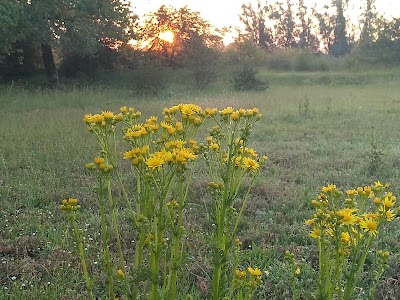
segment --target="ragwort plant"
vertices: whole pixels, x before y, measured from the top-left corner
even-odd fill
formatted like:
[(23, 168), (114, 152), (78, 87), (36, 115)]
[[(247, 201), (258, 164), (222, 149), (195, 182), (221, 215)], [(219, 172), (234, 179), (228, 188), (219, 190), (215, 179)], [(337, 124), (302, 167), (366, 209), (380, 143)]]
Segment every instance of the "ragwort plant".
[[(194, 164), (201, 153), (207, 160), (213, 182), (209, 185), (216, 204), (216, 252), (219, 259), (214, 259), (214, 278), (213, 299), (220, 299), (230, 290), (230, 294), (241, 295), (239, 299), (250, 299), (261, 282), (261, 270), (248, 267), (249, 277), (246, 281), (238, 269), (238, 255), (236, 255), (234, 273), (247, 285), (238, 287), (238, 280), (233, 280), (230, 288), (226, 279), (221, 282), (220, 278), (224, 278), (230, 250), (252, 185), (261, 163), (266, 158), (260, 158), (254, 150), (247, 147), (251, 127), (261, 116), (256, 108), (247, 110), (243, 109), (235, 111), (229, 107), (220, 111), (209, 108), (205, 110), (195, 104), (180, 104), (163, 110), (164, 119), (160, 123), (154, 115), (140, 123), (141, 113), (132, 108), (122, 107), (118, 114), (106, 111), (99, 114), (88, 114), (83, 118), (90, 132), (96, 137), (99, 147), (99, 152), (92, 162), (86, 164), (86, 168), (94, 173), (97, 178), (95, 190), (99, 204), (104, 270), (107, 277), (107, 297), (111, 299), (118, 297), (125, 299), (176, 299), (179, 273), (182, 266), (185, 248), (185, 230), (183, 223), (187, 198), (194, 169)], [(126, 257), (121, 238), (120, 221), (117, 217), (117, 205), (129, 211), (130, 221), (135, 233), (135, 249), (133, 258)], [(134, 189), (124, 186), (125, 177), (120, 166), (120, 153), (117, 148), (116, 127), (122, 125), (123, 138), (131, 148), (123, 153), (123, 159), (130, 162), (135, 173)], [(213, 119), (218, 125), (211, 129), (206, 146), (202, 144), (198, 145), (195, 137), (198, 130), (206, 119)], [(78, 208), (76, 201), (63, 200), (60, 208), (69, 212), (78, 245), (82, 244), (76, 220), (77, 209), (69, 209), (69, 207)], [(251, 179), (238, 214), (235, 210), (233, 204), (238, 195), (241, 181), (247, 177)], [(85, 279), (90, 297), (93, 298), (92, 288), (93, 283), (89, 277), (84, 257), (83, 248), (79, 246), (79, 250)], [(111, 238), (116, 241), (116, 251), (111, 250)], [(115, 193), (114, 179), (118, 184), (120, 193)]]
[(375, 259), (374, 270), (368, 273), (374, 274), (369, 292), (370, 299), (374, 299), (374, 294), (377, 284), (387, 267), (387, 262), (390, 252), (376, 247), (380, 245), (381, 228), (395, 218), (396, 214), (395, 204), (397, 199), (389, 190), (389, 184), (383, 185), (378, 181), (372, 185), (349, 190), (344, 193), (337, 189), (335, 185), (330, 184), (322, 188), (322, 192), (318, 196), (318, 200), (312, 200), (311, 203), (315, 210), (314, 216), (305, 223), (313, 227), (309, 235), (318, 241), (319, 256), (318, 299), (331, 299), (348, 300), (353, 297), (362, 277), (367, 256), (372, 252)]
[[(237, 229), (250, 193), (251, 188), (258, 173), (260, 166), (266, 159), (266, 157), (259, 157), (255, 150), (247, 147), (253, 124), (261, 117), (257, 108), (247, 110), (243, 109), (235, 110), (230, 106), (218, 112), (216, 109), (207, 109), (206, 112), (214, 121), (216, 125), (211, 128), (207, 140), (208, 149), (204, 153), (208, 167), (210, 176), (212, 180), (209, 185), (210, 191), (215, 204), (215, 225), (214, 240), (215, 240), (213, 260), (214, 270), (213, 276), (212, 299), (214, 300), (223, 298), (227, 292), (228, 280), (227, 275), (228, 259), (236, 237)], [(239, 193), (239, 189), (246, 178), (251, 179), (244, 194), (239, 211), (236, 210), (235, 206)]]

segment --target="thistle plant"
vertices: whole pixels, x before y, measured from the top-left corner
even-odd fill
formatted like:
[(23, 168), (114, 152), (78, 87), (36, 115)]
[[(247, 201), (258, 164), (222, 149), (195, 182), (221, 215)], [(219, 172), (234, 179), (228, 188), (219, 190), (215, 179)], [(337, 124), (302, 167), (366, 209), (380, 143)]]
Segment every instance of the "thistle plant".
[[(232, 247), (234, 243), (239, 223), (248, 199), (250, 191), (262, 163), (266, 160), (266, 157), (259, 157), (255, 150), (248, 147), (252, 126), (261, 116), (257, 108), (234, 110), (231, 106), (219, 111), (209, 108), (205, 110), (206, 114), (212, 118), (216, 125), (210, 129), (207, 139), (207, 148), (204, 152), (211, 180), (209, 186), (210, 192), (215, 204), (215, 228), (214, 237), (215, 241), (213, 263), (214, 267), (212, 295), (213, 300), (222, 299), (228, 291), (227, 265)], [(242, 199), (239, 211), (234, 207), (238, 199), (240, 187), (245, 179), (249, 179), (248, 185)]]
[(389, 184), (383, 185), (378, 181), (371, 186), (359, 187), (355, 189), (347, 190), (345, 194), (331, 184), (322, 188), (317, 200), (312, 200), (311, 203), (315, 210), (313, 217), (305, 222), (312, 227), (310, 236), (317, 240), (319, 252), (319, 266), (318, 291), (320, 299), (329, 299), (350, 300), (361, 279), (366, 259), (371, 251), (379, 261), (375, 265), (373, 283), (370, 288), (370, 296), (374, 292), (377, 283), (384, 272), (389, 252), (375, 249), (380, 240), (381, 228), (392, 221), (396, 215), (395, 203), (397, 198), (389, 191)]

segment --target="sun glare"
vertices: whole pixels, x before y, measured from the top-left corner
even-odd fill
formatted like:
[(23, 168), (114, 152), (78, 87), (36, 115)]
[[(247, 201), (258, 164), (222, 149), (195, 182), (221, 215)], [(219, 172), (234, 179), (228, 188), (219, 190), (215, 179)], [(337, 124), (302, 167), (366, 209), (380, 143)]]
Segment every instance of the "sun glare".
[(159, 39), (163, 40), (170, 43), (173, 43), (174, 39), (174, 33), (171, 31), (166, 31), (164, 32), (160, 32), (159, 37)]

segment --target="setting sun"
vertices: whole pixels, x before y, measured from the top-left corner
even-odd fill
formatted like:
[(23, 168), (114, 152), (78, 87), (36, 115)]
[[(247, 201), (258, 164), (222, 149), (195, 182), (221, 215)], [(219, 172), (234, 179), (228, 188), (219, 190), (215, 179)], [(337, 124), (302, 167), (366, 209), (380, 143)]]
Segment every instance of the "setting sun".
[(174, 33), (171, 31), (167, 31), (163, 32), (160, 32), (159, 37), (159, 39), (166, 41), (170, 43), (173, 43), (174, 39)]

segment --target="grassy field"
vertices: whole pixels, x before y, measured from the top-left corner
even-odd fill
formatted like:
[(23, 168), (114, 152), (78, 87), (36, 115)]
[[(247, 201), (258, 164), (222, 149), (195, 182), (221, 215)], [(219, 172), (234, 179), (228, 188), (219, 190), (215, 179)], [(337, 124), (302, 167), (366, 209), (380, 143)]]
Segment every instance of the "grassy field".
[[(240, 233), (245, 246), (243, 261), (256, 265), (270, 273), (259, 299), (290, 299), (289, 281), (282, 262), (285, 249), (290, 249), (302, 263), (301, 289), (302, 299), (312, 299), (311, 292), (315, 287), (317, 249), (303, 222), (312, 214), (309, 202), (319, 191), (320, 186), (331, 182), (344, 189), (370, 184), (378, 180), (391, 183), (396, 195), (400, 195), (400, 74), (396, 72), (382, 72), (373, 76), (364, 74), (297, 73), (263, 74), (270, 82), (271, 87), (264, 92), (244, 93), (216, 89), (206, 93), (176, 87), (158, 97), (138, 97), (130, 90), (99, 87), (58, 90), (30, 90), (12, 85), (0, 86), (0, 107), (2, 114), (0, 121), (0, 212), (0, 299), (85, 299), (85, 288), (71, 235), (57, 204), (62, 198), (75, 197), (81, 200), (85, 217), (82, 221), (86, 239), (85, 243), (92, 262), (90, 267), (95, 274), (101, 261), (98, 245), (100, 241), (96, 198), (92, 191), (94, 179), (83, 167), (96, 153), (96, 143), (81, 120), (84, 114), (107, 110), (117, 111), (121, 105), (134, 106), (146, 116), (162, 111), (163, 107), (184, 102), (192, 102), (205, 107), (259, 107), (263, 117), (256, 125), (253, 134), (253, 147), (270, 158), (252, 192)], [(187, 227), (195, 233), (199, 245), (185, 266), (188, 290), (197, 290), (196, 274), (210, 280), (211, 273), (207, 273), (208, 263), (203, 257), (207, 240), (207, 228), (202, 207), (209, 201), (205, 188), (207, 184), (201, 174), (197, 174), (191, 194), (189, 207), (194, 218)], [(377, 299), (398, 299), (400, 264), (400, 224), (397, 218), (383, 241), (393, 252), (388, 272), (382, 280)], [(124, 236), (127, 244), (133, 237), (128, 231)]]

